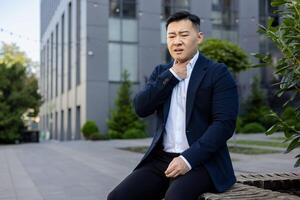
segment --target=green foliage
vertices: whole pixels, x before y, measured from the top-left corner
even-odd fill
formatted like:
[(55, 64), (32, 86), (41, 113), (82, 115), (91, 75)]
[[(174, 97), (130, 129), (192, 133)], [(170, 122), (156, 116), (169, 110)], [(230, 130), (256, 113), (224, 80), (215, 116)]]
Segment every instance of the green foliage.
[[(108, 134), (110, 138), (119, 139), (135, 136), (140, 137), (144, 137), (145, 134), (145, 126), (144, 122), (140, 119), (138, 117), (133, 110), (132, 102), (131, 97), (131, 83), (128, 79), (129, 75), (127, 71), (122, 72), (122, 80), (123, 80), (119, 89), (117, 97), (115, 101), (115, 108), (111, 112), (111, 116), (107, 122), (108, 126)], [(125, 134), (128, 130), (136, 130), (136, 131), (130, 131), (129, 133)], [(137, 134), (137, 131), (138, 130), (144, 134)]]
[(39, 106), (41, 105), (41, 97), (38, 92), (38, 86), (37, 79), (32, 75), (27, 74), (26, 71), (28, 67), (27, 59), (25, 55), (19, 52), (15, 46), (4, 45), (0, 55), (0, 124), (0, 143), (14, 143), (20, 140), (20, 135), (22, 131), (25, 127), (22, 118), (23, 114), (29, 110), (33, 110), (33, 116), (36, 116), (39, 110)]
[[(259, 130), (265, 130), (269, 128), (274, 122), (273, 118), (269, 117), (269, 113), (272, 111), (268, 105), (266, 95), (260, 86), (260, 80), (258, 77), (254, 77), (253, 81), (251, 85), (251, 93), (246, 101), (245, 101), (243, 106), (245, 109), (244, 113), (239, 116), (237, 126), (237, 132), (239, 132), (244, 133), (245, 129), (247, 131), (248, 128), (244, 128), (250, 123), (256, 123), (261, 124), (259, 125), (263, 127), (263, 129), (256, 129)], [(258, 133), (259, 131), (254, 131), (256, 132), (251, 132), (254, 133)]]
[(133, 128), (128, 130), (124, 133), (123, 138), (126, 139), (141, 138), (145, 138), (146, 136), (145, 132), (140, 129)]
[(237, 133), (241, 133), (241, 130), (243, 125), (243, 121), (241, 117), (239, 116), (238, 115), (236, 123), (236, 127), (235, 132)]
[(98, 134), (99, 136), (99, 130), (95, 121), (88, 120), (88, 122), (87, 120), (81, 129), (81, 131), (86, 139), (96, 138)]
[(14, 44), (10, 44), (2, 43), (2, 47), (0, 51), (0, 56), (1, 54), (0, 60), (0, 64), (3, 64), (7, 66), (8, 68), (14, 65), (30, 66), (28, 65), (32, 64), (32, 62), (25, 54), (25, 53), (20, 51), (19, 47)]
[(249, 123), (244, 126), (241, 130), (242, 133), (258, 133), (265, 132), (266, 130), (264, 126), (259, 123), (255, 122), (251, 122), (253, 123)]
[[(280, 83), (280, 88), (277, 93), (279, 97), (280, 96), (288, 91), (289, 93), (293, 93), (293, 95), (289, 101), (293, 101), (295, 97), (299, 94), (300, 90), (300, 31), (300, 4), (299, 0), (272, 0), (272, 6), (278, 6), (282, 7), (278, 13), (282, 20), (280, 24), (276, 27), (272, 27), (272, 19), (269, 20), (266, 27), (260, 26), (258, 31), (273, 41), (273, 42), (281, 52), (282, 55), (278, 62), (274, 66), (275, 72), (280, 78), (279, 85)], [(296, 148), (300, 147), (300, 130), (286, 121), (282, 119), (276, 113), (272, 113), (272, 116), (275, 118), (276, 122), (267, 132), (266, 134), (271, 134), (278, 130), (283, 130), (285, 134), (286, 138), (290, 143), (287, 152), (289, 152)], [(300, 154), (296, 156), (297, 160), (295, 166), (296, 167), (300, 166)], [(295, 111), (298, 116), (300, 115), (300, 110), (299, 108)], [(270, 59), (266, 59), (265, 62), (270, 62)], [(264, 57), (261, 54), (260, 57)]]
[(217, 62), (226, 64), (231, 72), (236, 73), (247, 69), (250, 65), (247, 53), (237, 45), (229, 41), (217, 39), (208, 39), (203, 42), (203, 43), (199, 45), (199, 51), (201, 52), (207, 57)]

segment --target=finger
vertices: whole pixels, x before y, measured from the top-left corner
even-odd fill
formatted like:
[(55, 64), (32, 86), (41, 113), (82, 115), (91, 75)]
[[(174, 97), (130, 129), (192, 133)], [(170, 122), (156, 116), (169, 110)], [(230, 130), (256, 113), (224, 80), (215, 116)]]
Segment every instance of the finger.
[(175, 168), (171, 162), (170, 164), (165, 172), (166, 175), (172, 172)]
[(176, 177), (180, 174), (178, 170), (174, 170), (169, 174), (166, 176), (170, 178), (171, 177), (175, 178)]

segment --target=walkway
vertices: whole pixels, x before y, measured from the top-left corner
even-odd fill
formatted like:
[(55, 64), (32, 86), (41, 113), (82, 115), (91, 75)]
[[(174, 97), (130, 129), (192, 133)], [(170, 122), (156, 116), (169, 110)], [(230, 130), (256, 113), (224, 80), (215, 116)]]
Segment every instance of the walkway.
[[(147, 146), (151, 142), (151, 138), (138, 140), (121, 140), (99, 141), (95, 142), (87, 141), (58, 142), (53, 141), (36, 144), (6, 145), (0, 146), (0, 200), (105, 200), (108, 192), (126, 176), (134, 167), (141, 158), (142, 154), (125, 151), (117, 148), (132, 146)], [(237, 174), (243, 172), (271, 172), (300, 171), (293, 168), (295, 152), (291, 154), (276, 154), (249, 156), (237, 154), (231, 154), (234, 161), (234, 167)], [(251, 137), (251, 134), (245, 137)], [(254, 135), (255, 138), (260, 136)]]

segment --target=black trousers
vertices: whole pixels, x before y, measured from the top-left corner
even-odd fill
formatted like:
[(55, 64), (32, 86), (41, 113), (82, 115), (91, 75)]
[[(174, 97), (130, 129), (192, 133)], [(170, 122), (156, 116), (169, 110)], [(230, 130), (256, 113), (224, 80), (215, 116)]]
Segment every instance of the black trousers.
[(164, 198), (167, 200), (195, 200), (202, 194), (206, 192), (214, 192), (215, 190), (211, 179), (206, 169), (201, 165), (198, 166), (192, 169), (184, 175), (173, 178), (167, 178), (164, 173), (172, 159), (180, 154), (163, 152), (160, 148), (154, 152), (152, 157), (141, 167), (135, 170), (118, 185), (114, 190), (109, 193), (107, 200), (160, 200)]

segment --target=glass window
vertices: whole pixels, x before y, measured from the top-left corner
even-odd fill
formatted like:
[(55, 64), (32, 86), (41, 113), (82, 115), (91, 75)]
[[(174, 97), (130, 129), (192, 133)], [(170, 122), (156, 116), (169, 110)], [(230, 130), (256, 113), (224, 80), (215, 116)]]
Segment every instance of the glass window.
[(121, 22), (120, 18), (109, 18), (109, 40), (112, 41), (120, 41), (121, 39)]
[(238, 25), (237, 21), (238, 19), (238, 2), (234, 0), (213, 0), (212, 3), (212, 25), (213, 27), (212, 32), (212, 36), (214, 37), (221, 38), (233, 41), (233, 42), (237, 42), (238, 38), (238, 35), (236, 30)]
[(129, 72), (131, 81), (137, 81), (138, 79), (138, 58), (137, 53), (138, 55), (137, 45), (135, 44), (126, 44), (114, 43), (110, 43), (109, 46), (109, 80), (112, 81), (120, 81), (121, 79), (121, 74), (124, 69), (125, 69)]
[(134, 0), (110, 0), (109, 2), (110, 12), (111, 13), (109, 13), (111, 17), (117, 17), (132, 18), (136, 18), (136, 1)]
[(137, 45), (124, 44), (123, 46), (122, 44), (122, 70), (126, 69), (129, 73), (129, 78), (131, 81), (135, 81), (138, 80), (137, 65), (138, 65), (137, 60)]
[(122, 41), (131, 42), (136, 42), (138, 41), (137, 30), (137, 20), (133, 19), (123, 19), (122, 22)]
[(125, 18), (136, 18), (136, 4), (135, 0), (123, 0), (122, 16)]
[(110, 10), (108, 11), (110, 11), (109, 15), (113, 17), (119, 17), (120, 15), (121, 6), (120, 4), (120, 0), (110, 0), (109, 2), (110, 6)]
[(226, 30), (232, 29), (236, 27), (236, 20), (238, 16), (237, 10), (238, 8), (237, 2), (233, 0), (213, 0), (212, 5), (212, 22), (213, 26), (220, 26), (224, 29), (228, 29)]
[(161, 18), (162, 20), (166, 20), (171, 14), (181, 10), (189, 10), (190, 4), (190, 0), (162, 0), (161, 14)]
[(127, 69), (130, 74), (130, 79), (137, 82), (137, 45), (138, 39), (136, 13), (136, 0), (110, 0), (110, 8), (109, 31), (109, 39), (112, 43), (109, 43), (109, 81), (120, 81), (122, 69)]
[(120, 44), (116, 43), (109, 43), (109, 80), (112, 81), (120, 81), (121, 75), (120, 77), (121, 67), (121, 51)]
[(117, 41), (136, 42), (138, 41), (137, 36), (137, 22), (135, 18), (136, 18), (136, 1), (134, 0), (110, 0), (110, 16), (111, 16), (109, 20), (109, 40), (112, 41)]

